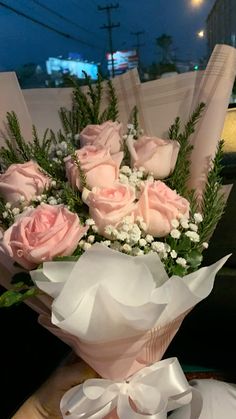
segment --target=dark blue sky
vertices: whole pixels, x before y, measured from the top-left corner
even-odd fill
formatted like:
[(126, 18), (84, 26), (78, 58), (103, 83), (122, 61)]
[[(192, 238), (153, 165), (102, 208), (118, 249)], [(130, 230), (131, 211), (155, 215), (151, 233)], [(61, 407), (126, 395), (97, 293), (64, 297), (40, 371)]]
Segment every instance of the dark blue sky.
[[(78, 37), (78, 41), (67, 39), (2, 7), (0, 0), (0, 70), (14, 69), (23, 64), (31, 62), (42, 63), (50, 56), (62, 55), (66, 57), (69, 52), (80, 52), (85, 59), (101, 62), (105, 60), (105, 53), (108, 48), (108, 35), (106, 30), (99, 28), (108, 21), (105, 13), (97, 10), (98, 5), (104, 6), (112, 1), (86, 0), (21, 0), (1, 0), (5, 4), (73, 37)], [(202, 5), (197, 8), (192, 7), (192, 0), (119, 0), (119, 8), (112, 11), (112, 19), (114, 23), (120, 22), (120, 27), (113, 30), (114, 50), (132, 48), (137, 38), (129, 33), (142, 30), (146, 32), (139, 40), (145, 44), (140, 51), (142, 60), (146, 65), (159, 59), (158, 50), (155, 44), (155, 38), (165, 32), (173, 37), (176, 58), (194, 60), (206, 55), (206, 41), (197, 37), (196, 32), (204, 26), (205, 20), (215, 0), (203, 0)], [(40, 7), (38, 3), (50, 8), (76, 24), (77, 26)]]

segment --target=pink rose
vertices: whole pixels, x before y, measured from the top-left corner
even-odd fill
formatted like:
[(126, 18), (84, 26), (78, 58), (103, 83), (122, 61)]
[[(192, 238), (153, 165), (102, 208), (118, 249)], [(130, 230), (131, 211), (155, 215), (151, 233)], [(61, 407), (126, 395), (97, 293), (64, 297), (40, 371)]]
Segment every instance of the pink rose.
[(137, 205), (137, 210), (136, 215), (142, 216), (147, 226), (147, 232), (155, 237), (163, 237), (169, 234), (172, 228), (171, 221), (180, 217), (189, 217), (189, 202), (168, 187), (162, 181), (156, 181), (152, 183), (146, 182)]
[(110, 153), (113, 154), (119, 152), (121, 148), (122, 141), (123, 141), (121, 132), (122, 124), (117, 122), (107, 121), (99, 125), (88, 125), (81, 131), (80, 136), (80, 142), (82, 147), (89, 144), (94, 145), (101, 145), (105, 147), (110, 149)]
[(89, 212), (95, 223), (98, 228), (98, 232), (106, 237), (110, 236), (105, 233), (105, 226), (111, 225), (116, 227), (121, 221), (125, 216), (132, 214), (135, 208), (135, 193), (134, 189), (127, 185), (116, 183), (110, 188), (93, 188), (92, 191), (84, 190), (83, 193), (82, 198), (89, 207)]
[[(101, 146), (93, 146), (89, 145), (80, 149), (75, 152), (77, 158), (86, 177), (86, 181), (87, 185), (91, 188), (95, 186), (102, 187), (108, 187), (112, 186), (114, 182), (118, 179), (119, 169), (120, 164), (123, 158), (123, 153), (121, 152), (111, 157), (109, 150)], [(75, 162), (71, 156), (69, 156), (64, 159), (66, 168), (66, 174), (69, 181), (73, 188), (81, 189), (81, 184), (79, 172), (78, 168)]]
[(42, 262), (51, 260), (56, 256), (65, 256), (73, 254), (81, 238), (86, 232), (88, 228), (81, 225), (79, 217), (76, 214), (69, 211), (62, 205), (53, 206), (45, 204), (41, 204), (36, 208), (28, 211), (24, 216), (24, 212), (13, 225), (9, 229), (5, 231), (3, 239), (3, 245), (8, 251), (11, 257), (22, 266), (27, 269), (32, 269)]
[(174, 170), (177, 159), (180, 146), (178, 142), (174, 140), (166, 140), (155, 137), (150, 137), (144, 136), (137, 140), (128, 139), (127, 144), (131, 157), (132, 167), (144, 167), (148, 173), (152, 172), (155, 179), (163, 179), (169, 176)]
[(39, 165), (32, 161), (21, 164), (13, 164), (8, 168), (4, 174), (0, 175), (0, 195), (2, 195), (5, 201), (15, 205), (18, 204), (22, 195), (24, 197), (26, 202), (28, 202), (37, 195), (42, 194), (44, 190), (48, 188), (50, 184), (50, 178), (43, 174)]

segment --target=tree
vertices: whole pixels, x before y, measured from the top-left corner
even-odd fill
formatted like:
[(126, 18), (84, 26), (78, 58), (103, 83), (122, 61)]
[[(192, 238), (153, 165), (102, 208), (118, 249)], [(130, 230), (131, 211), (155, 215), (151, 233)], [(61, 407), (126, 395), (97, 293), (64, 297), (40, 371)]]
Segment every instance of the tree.
[(171, 36), (164, 33), (162, 35), (157, 38), (156, 39), (157, 46), (161, 49), (162, 53), (162, 57), (161, 62), (164, 63), (169, 63), (172, 61), (171, 58), (171, 47), (173, 43), (173, 41), (172, 36)]

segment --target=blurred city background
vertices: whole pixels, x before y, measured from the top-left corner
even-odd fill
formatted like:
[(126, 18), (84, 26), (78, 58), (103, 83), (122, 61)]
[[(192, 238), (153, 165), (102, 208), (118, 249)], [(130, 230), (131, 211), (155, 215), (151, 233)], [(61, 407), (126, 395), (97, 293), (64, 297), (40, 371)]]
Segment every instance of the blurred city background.
[(84, 71), (95, 81), (99, 71), (105, 78), (120, 74), (137, 66), (142, 81), (170, 76), (172, 74), (203, 69), (216, 43), (221, 43), (236, 46), (236, 0), (149, 0), (145, 3), (141, 0), (123, 0), (111, 2), (103, 0), (4, 0), (0, 2), (0, 37), (1, 41), (0, 60), (0, 71), (16, 71), (21, 88), (50, 87), (68, 85), (68, 75), (79, 78), (83, 83)]

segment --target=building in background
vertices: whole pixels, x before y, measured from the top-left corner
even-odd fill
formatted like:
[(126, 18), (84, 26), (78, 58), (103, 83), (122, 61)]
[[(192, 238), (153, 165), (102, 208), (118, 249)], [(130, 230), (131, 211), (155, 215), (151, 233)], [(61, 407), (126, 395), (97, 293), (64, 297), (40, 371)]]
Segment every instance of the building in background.
[(210, 55), (216, 44), (225, 44), (230, 45), (236, 47), (236, 0), (216, 0), (207, 18), (206, 25), (206, 29), (208, 45), (208, 54)]
[(93, 62), (89, 62), (80, 58), (76, 57), (73, 54), (74, 59), (70, 58), (65, 59), (61, 57), (49, 57), (46, 63), (47, 74), (50, 75), (51, 79), (54, 79), (56, 85), (60, 85), (63, 81), (63, 77), (66, 75), (74, 76), (80, 79), (85, 79), (85, 73), (93, 80), (97, 80), (98, 76), (98, 65)]
[[(138, 58), (137, 51), (135, 50), (130, 50), (126, 51), (119, 51), (113, 52), (114, 68), (114, 74), (117, 75), (122, 74), (131, 69), (138, 67)], [(112, 71), (112, 64), (111, 55), (112, 54), (108, 53), (106, 54), (108, 70), (111, 77)]]

